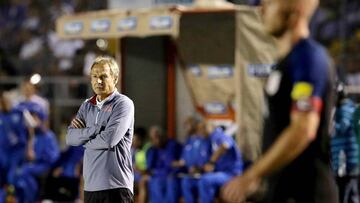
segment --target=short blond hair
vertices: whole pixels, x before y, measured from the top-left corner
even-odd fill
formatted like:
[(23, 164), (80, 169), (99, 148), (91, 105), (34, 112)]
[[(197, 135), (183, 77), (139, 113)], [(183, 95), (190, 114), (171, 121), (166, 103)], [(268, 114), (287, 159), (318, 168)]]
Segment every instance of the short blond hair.
[(110, 68), (112, 74), (117, 78), (118, 78), (120, 72), (119, 67), (116, 61), (113, 57), (105, 56), (98, 56), (94, 61), (91, 67), (91, 71), (94, 66), (99, 64), (103, 65), (107, 64)]

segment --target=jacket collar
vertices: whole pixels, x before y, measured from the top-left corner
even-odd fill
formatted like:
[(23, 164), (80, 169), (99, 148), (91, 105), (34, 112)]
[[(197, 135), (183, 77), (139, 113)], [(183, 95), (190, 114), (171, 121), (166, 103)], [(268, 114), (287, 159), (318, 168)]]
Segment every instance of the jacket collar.
[[(105, 103), (106, 103), (112, 100), (115, 96), (120, 94), (117, 90), (116, 88), (115, 91), (110, 95), (106, 98), (104, 99), (106, 100)], [(88, 101), (92, 104), (96, 106), (97, 104), (96, 98), (97, 96), (95, 93), (95, 95), (91, 97)]]

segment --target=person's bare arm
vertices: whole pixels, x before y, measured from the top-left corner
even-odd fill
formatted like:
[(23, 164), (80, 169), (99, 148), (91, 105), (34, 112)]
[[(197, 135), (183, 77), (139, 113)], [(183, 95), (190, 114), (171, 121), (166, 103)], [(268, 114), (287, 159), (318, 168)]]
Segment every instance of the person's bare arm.
[(279, 137), (268, 151), (249, 169), (245, 172), (243, 176), (238, 176), (226, 184), (222, 189), (222, 197), (229, 202), (240, 202), (246, 198), (246, 197), (255, 191), (261, 179), (262, 178), (271, 174), (275, 171), (281, 169), (299, 156), (309, 145), (315, 138), (320, 121), (319, 113), (314, 111), (304, 112), (293, 111), (291, 114), (291, 121), (289, 126), (281, 133)]
[(212, 155), (209, 161), (209, 163), (205, 164), (204, 167), (204, 171), (207, 172), (212, 172), (214, 169), (214, 165), (219, 158), (228, 150), (228, 148), (224, 142), (223, 144), (221, 144), (218, 148)]
[(320, 122), (319, 113), (311, 111), (312, 112), (295, 112), (291, 113), (291, 123), (289, 127), (284, 130), (274, 144), (257, 163), (256, 162), (252, 168), (251, 166), (251, 172), (255, 175), (259, 177), (264, 177), (285, 166), (288, 164), (301, 154), (316, 137), (317, 130)]

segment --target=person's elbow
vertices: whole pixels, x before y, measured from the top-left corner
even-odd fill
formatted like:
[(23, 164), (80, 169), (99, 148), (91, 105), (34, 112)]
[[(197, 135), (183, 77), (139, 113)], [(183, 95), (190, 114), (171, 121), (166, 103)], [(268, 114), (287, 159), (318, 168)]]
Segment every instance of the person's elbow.
[(309, 143), (313, 142), (316, 138), (317, 137), (317, 133), (320, 121), (320, 116), (315, 112), (308, 112), (304, 113), (299, 113), (295, 123), (295, 131), (297, 135), (305, 141)]
[(71, 146), (81, 146), (83, 143), (77, 140), (69, 138), (66, 138), (66, 145)]
[(65, 141), (66, 145), (71, 146), (80, 146), (84, 144), (81, 140), (76, 137), (78, 136), (71, 134), (73, 133), (68, 132), (66, 136), (66, 137)]
[[(119, 143), (123, 141), (124, 138), (129, 136), (129, 129), (120, 128), (114, 129), (115, 128), (110, 128), (105, 131), (107, 132), (103, 132), (102, 136), (101, 136), (104, 140), (108, 146), (106, 146), (110, 149), (112, 149), (116, 147)], [(106, 139), (106, 138), (110, 138), (111, 139)], [(111, 135), (113, 136), (110, 136)]]
[(119, 143), (118, 141), (113, 140), (111, 141), (110, 142), (108, 146), (109, 149), (112, 149), (116, 147)]

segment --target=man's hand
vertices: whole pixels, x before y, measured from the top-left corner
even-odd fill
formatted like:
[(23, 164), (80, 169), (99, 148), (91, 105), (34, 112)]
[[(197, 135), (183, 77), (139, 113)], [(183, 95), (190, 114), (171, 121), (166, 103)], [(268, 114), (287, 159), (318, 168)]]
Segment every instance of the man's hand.
[(86, 126), (84, 122), (80, 119), (76, 118), (75, 118), (71, 121), (71, 125), (75, 128), (85, 128)]
[(221, 199), (225, 201), (223, 202), (230, 203), (240, 203), (245, 201), (247, 197), (251, 195), (257, 191), (260, 185), (260, 179), (256, 177), (252, 176), (249, 175), (245, 173), (244, 175), (237, 176), (225, 184), (221, 189)]
[(210, 163), (208, 163), (204, 165), (204, 169), (203, 167), (205, 173), (212, 172), (213, 172), (215, 168), (214, 164)]
[(26, 151), (26, 159), (31, 162), (32, 160), (33, 162), (36, 158), (35, 152), (32, 148), (28, 148)]
[(185, 166), (185, 164), (184, 160), (175, 160), (177, 161), (173, 161), (171, 164), (172, 167), (175, 168), (179, 168)]
[(53, 174), (52, 172), (53, 177), (57, 177), (56, 178), (60, 176), (63, 172), (63, 168), (62, 167), (58, 167), (54, 169)]
[(199, 168), (193, 166), (189, 168), (189, 174), (193, 175), (197, 173), (200, 173), (201, 171), (200, 172)]

